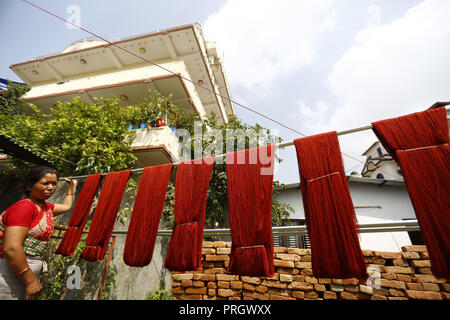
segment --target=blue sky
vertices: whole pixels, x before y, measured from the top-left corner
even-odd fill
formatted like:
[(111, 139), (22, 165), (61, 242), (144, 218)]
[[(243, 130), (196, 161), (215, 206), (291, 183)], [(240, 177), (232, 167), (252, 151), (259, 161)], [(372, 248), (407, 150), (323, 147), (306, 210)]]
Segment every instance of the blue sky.
[[(437, 101), (450, 101), (450, 20), (446, 15), (450, 10), (450, 0), (420, 0), (321, 0), (313, 1), (227, 0), (155, 1), (119, 0), (73, 1), (32, 0), (38, 5), (65, 18), (70, 18), (73, 12), (67, 11), (73, 6), (79, 8), (81, 26), (104, 37), (121, 38), (197, 22), (201, 23), (207, 41), (216, 41), (224, 56), (224, 62), (233, 99), (281, 122), (307, 135), (334, 130), (341, 130), (366, 125), (374, 121), (423, 110)], [(77, 40), (91, 36), (82, 31), (68, 28), (65, 23), (19, 0), (1, 0), (0, 5), (0, 28), (2, 32), (2, 48), (0, 52), (0, 77), (17, 81), (21, 80), (8, 68), (12, 64), (58, 52)], [(344, 153), (365, 161), (361, 154), (377, 139), (370, 131), (339, 138)], [(293, 146), (279, 153), (284, 161), (277, 169), (276, 178), (285, 183), (298, 182), (298, 171)], [(260, 124), (277, 132), (286, 140), (298, 138), (296, 134), (235, 105), (237, 115), (247, 122)], [(344, 155), (345, 170), (361, 170), (363, 164)]]

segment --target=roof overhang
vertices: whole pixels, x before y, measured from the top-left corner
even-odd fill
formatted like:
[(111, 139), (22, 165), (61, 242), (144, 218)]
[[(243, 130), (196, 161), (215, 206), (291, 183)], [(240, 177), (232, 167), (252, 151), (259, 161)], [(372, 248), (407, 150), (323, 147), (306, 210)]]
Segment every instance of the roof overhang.
[[(24, 62), (11, 65), (10, 68), (24, 81), (33, 88), (38, 85), (53, 84), (67, 80), (90, 77), (97, 74), (149, 65), (162, 69), (154, 64), (160, 66), (169, 61), (180, 61), (184, 62), (189, 81), (192, 81), (191, 85), (198, 84), (208, 89), (208, 91), (197, 86), (196, 91), (201, 102), (207, 114), (213, 112), (223, 119), (224, 122), (228, 121), (227, 115), (234, 113), (224, 71), (220, 61), (213, 66), (210, 62), (201, 28), (197, 22), (193, 24), (164, 30), (131, 37), (116, 41), (38, 58)], [(225, 99), (213, 93), (219, 92)]]
[(174, 163), (178, 161), (164, 145), (157, 145), (155, 146), (142, 146), (133, 148), (133, 153), (137, 158), (135, 163), (135, 167), (139, 168), (143, 168), (149, 166), (160, 165), (168, 163)]
[[(24, 160), (28, 162), (40, 165), (49, 166), (53, 166), (48, 160), (44, 158), (18, 143), (14, 141), (14, 139), (4, 134), (0, 133), (0, 152), (4, 153), (11, 156)], [(8, 159), (3, 157), (0, 159), (5, 161)]]

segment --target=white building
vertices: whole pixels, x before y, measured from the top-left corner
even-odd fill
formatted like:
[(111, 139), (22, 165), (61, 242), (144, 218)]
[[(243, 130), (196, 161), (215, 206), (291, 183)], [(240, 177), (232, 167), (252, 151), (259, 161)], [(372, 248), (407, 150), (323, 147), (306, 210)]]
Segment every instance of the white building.
[[(403, 181), (397, 181), (374, 179), (351, 176), (348, 179), (350, 193), (352, 198), (356, 213), (358, 224), (372, 224), (385, 223), (409, 220), (415, 220), (416, 218), (410, 199)], [(417, 232), (396, 231), (394, 232), (359, 233), (360, 244), (362, 249), (366, 249), (384, 251), (401, 251), (402, 246), (420, 243), (421, 239)], [(294, 208), (295, 213), (290, 216), (291, 223), (294, 225), (305, 225), (305, 216), (302, 198), (298, 183), (286, 185), (286, 190), (280, 192), (277, 196), (279, 200), (289, 204)], [(283, 245), (309, 247), (308, 238), (304, 236), (291, 236), (278, 239), (274, 236), (274, 242)]]
[[(94, 98), (117, 96), (124, 107), (142, 102), (148, 95), (148, 90), (157, 91), (166, 97), (172, 94), (172, 102), (183, 110), (194, 110), (203, 120), (213, 112), (217, 115), (219, 122), (228, 122), (228, 116), (234, 114), (226, 76), (221, 57), (215, 42), (206, 42), (199, 23), (187, 25), (130, 37), (109, 43), (92, 39), (83, 39), (65, 48), (62, 52), (11, 65), (10, 68), (32, 89), (23, 97), (46, 112), (59, 101), (64, 102), (69, 101), (78, 96), (85, 102), (94, 103)], [(141, 268), (133, 268), (126, 265), (122, 260), (126, 235), (119, 234), (115, 243), (113, 261), (116, 274), (116, 289), (113, 298), (120, 299), (144, 299), (149, 291), (156, 291), (162, 283), (166, 283), (166, 289), (170, 288), (171, 275), (163, 266), (168, 243), (161, 237), (157, 237), (151, 265)], [(137, 160), (134, 167), (143, 167), (179, 161), (182, 153), (178, 139), (171, 129), (166, 127), (138, 129), (135, 139), (132, 144)], [(50, 202), (59, 203), (65, 194), (66, 184), (62, 182)], [(114, 229), (126, 230), (128, 226), (116, 223)], [(195, 84), (205, 87), (209, 90), (201, 88)]]
[[(183, 110), (194, 110), (202, 119), (207, 118), (213, 111), (220, 121), (228, 122), (228, 116), (234, 113), (226, 76), (219, 51), (215, 42), (206, 42), (199, 23), (192, 24), (131, 37), (109, 43), (92, 39), (83, 39), (65, 48), (62, 52), (11, 65), (10, 68), (32, 88), (23, 98), (34, 104), (45, 112), (59, 101), (70, 101), (77, 96), (87, 102), (94, 103), (93, 97), (118, 97), (122, 106), (132, 105), (143, 101), (148, 95), (149, 90), (160, 92), (164, 96), (172, 95), (172, 102)], [(176, 137), (169, 127), (141, 129), (133, 145), (138, 160), (135, 166), (141, 167), (179, 161), (179, 150)], [(206, 87), (210, 92), (195, 85)]]
[(361, 173), (363, 177), (374, 179), (389, 180), (403, 180), (402, 174), (399, 166), (398, 165), (387, 152), (380, 142), (376, 141), (361, 155), (366, 156), (366, 161)]

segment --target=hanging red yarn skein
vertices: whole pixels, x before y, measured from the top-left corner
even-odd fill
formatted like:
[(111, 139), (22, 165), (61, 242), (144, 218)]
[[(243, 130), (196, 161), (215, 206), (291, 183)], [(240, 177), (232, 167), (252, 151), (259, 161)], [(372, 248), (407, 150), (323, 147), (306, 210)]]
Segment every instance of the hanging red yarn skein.
[(273, 182), (274, 150), (273, 144), (260, 147), (230, 153), (226, 154), (227, 183), (229, 210), (229, 216), (232, 241), (231, 257), (228, 270), (229, 272), (247, 276), (262, 276), (269, 277), (273, 276), (275, 270), (274, 265), (272, 229), (272, 204)]
[(126, 171), (112, 172), (107, 174), (101, 191), (97, 205), (95, 209), (91, 225), (86, 241), (86, 246), (81, 255), (82, 258), (89, 261), (98, 261), (103, 259), (106, 253), (117, 214), (127, 182), (131, 173), (131, 170), (124, 170)]
[(61, 241), (55, 252), (56, 254), (60, 254), (64, 256), (69, 256), (73, 254), (81, 237), (85, 225), (87, 221), (94, 198), (97, 193), (101, 183), (102, 174), (94, 174), (88, 176), (85, 181), (82, 189), (70, 217), (67, 228)]
[(450, 160), (449, 133), (446, 109), (442, 108), (432, 109), (403, 116), (372, 123), (373, 130), (384, 147), (401, 168), (405, 183), (421, 230), (421, 234), (429, 254), (432, 273), (438, 278), (450, 278), (450, 221), (449, 217), (450, 209)]
[(132, 213), (125, 244), (123, 259), (128, 266), (141, 267), (148, 265), (151, 261), (157, 234), (158, 227), (164, 205), (166, 193), (172, 167), (172, 163), (163, 165), (155, 166), (145, 168), (142, 174)]
[(178, 165), (175, 184), (174, 207), (175, 224), (174, 225), (170, 242), (165, 261), (165, 267), (172, 271), (200, 270), (201, 265), (203, 234), (206, 206), (207, 194), (215, 157), (210, 156), (200, 159), (196, 159), (182, 162)]
[(300, 175), (300, 187), (302, 194), (306, 223), (311, 245), (312, 271), (316, 278), (351, 278), (366, 279), (368, 275), (363, 255), (359, 243), (356, 224), (356, 217), (347, 182), (336, 132), (330, 132), (293, 140), (295, 144)]

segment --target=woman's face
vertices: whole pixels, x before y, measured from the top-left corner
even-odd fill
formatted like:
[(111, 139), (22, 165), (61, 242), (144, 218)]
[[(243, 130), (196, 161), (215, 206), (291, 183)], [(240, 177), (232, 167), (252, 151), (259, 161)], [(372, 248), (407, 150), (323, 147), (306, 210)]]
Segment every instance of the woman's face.
[(54, 173), (47, 173), (37, 182), (31, 187), (30, 192), (30, 197), (32, 197), (36, 198), (40, 200), (46, 200), (51, 197), (54, 192), (55, 192), (57, 184), (57, 175)]

